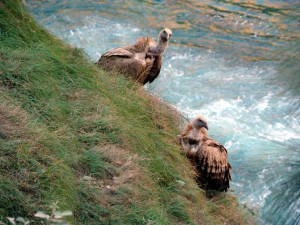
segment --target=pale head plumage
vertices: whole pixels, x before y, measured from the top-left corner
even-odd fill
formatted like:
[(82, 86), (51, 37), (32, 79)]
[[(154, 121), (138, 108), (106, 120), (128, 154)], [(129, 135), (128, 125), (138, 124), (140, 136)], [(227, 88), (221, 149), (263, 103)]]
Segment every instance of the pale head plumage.
[(163, 28), (165, 29), (161, 30), (158, 36), (158, 44), (168, 44), (169, 41), (171, 36), (172, 36), (172, 31), (168, 28)]
[(200, 129), (204, 127), (205, 128), (208, 130), (208, 127), (206, 118), (200, 115), (194, 119), (193, 122), (192, 122), (195, 128)]

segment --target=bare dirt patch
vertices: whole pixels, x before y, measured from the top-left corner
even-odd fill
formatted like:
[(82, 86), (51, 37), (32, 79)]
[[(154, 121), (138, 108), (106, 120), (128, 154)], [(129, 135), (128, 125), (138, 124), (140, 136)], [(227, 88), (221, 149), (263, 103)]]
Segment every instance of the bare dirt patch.
[(111, 179), (101, 180), (88, 176), (83, 176), (82, 179), (86, 182), (93, 186), (97, 185), (97, 186), (101, 188), (109, 191), (114, 192), (118, 190), (122, 187), (127, 187), (125, 188), (131, 189), (134, 184), (141, 176), (141, 172), (140, 167), (138, 164), (138, 155), (130, 153), (129, 151), (115, 145), (107, 145), (103, 146), (99, 146), (93, 149), (94, 151), (98, 151), (102, 153), (106, 159), (118, 169), (118, 173), (114, 175)]
[(0, 104), (0, 138), (5, 139), (14, 137), (18, 137), (22, 136), (22, 137), (26, 136), (25, 134), (25, 130), (27, 118), (21, 111), (19, 107), (10, 107), (4, 102)]

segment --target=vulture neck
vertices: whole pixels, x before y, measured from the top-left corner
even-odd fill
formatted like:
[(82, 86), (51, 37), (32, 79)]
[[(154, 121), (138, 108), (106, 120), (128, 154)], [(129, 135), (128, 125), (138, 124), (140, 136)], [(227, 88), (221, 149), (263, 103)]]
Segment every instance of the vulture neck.
[(201, 137), (201, 141), (205, 141), (209, 139), (208, 135), (207, 134), (207, 129), (203, 127), (201, 129), (200, 127)]
[(164, 41), (159, 35), (158, 40), (158, 44), (156, 49), (157, 49), (156, 51), (161, 54), (163, 53), (166, 48), (167, 48), (168, 44), (169, 41)]

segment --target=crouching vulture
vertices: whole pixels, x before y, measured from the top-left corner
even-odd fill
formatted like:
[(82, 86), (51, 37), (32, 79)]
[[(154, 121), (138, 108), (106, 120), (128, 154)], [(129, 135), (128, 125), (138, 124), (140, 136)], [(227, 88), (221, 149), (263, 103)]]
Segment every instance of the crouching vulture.
[(197, 174), (197, 178), (196, 178), (198, 185), (206, 190), (227, 191), (229, 187), (229, 180), (231, 180), (230, 170), (231, 166), (228, 160), (227, 149), (226, 151), (225, 147), (216, 141), (208, 137), (207, 132), (208, 128), (206, 120), (201, 115), (187, 125), (185, 129), (179, 137), (179, 140), (184, 152), (191, 162), (195, 167)]
[(162, 55), (168, 45), (172, 32), (170, 29), (166, 28), (161, 30), (158, 36), (158, 42), (156, 43), (154, 39), (150, 37), (140, 37), (134, 45), (126, 46), (112, 49), (102, 55), (99, 60), (96, 64), (101, 68), (108, 70), (113, 70), (131, 78), (135, 81), (144, 85), (148, 82), (151, 83), (156, 79), (160, 72), (161, 67), (162, 63)]

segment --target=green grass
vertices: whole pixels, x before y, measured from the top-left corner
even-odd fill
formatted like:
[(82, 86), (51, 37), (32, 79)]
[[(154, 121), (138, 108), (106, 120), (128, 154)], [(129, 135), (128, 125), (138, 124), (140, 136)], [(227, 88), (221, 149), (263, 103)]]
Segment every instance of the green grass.
[(74, 224), (221, 224), (230, 221), (230, 224), (248, 224), (249, 220), (238, 208), (235, 200), (228, 194), (216, 201), (208, 200), (192, 179), (193, 173), (187, 160), (181, 153), (180, 147), (175, 143), (175, 137), (180, 132), (178, 128), (181, 123), (180, 115), (169, 106), (150, 96), (138, 85), (117, 74), (104, 72), (91, 63), (84, 53), (68, 46), (54, 37), (38, 25), (27, 13), (19, 1), (6, 0), (0, 3), (0, 169), (0, 221), (8, 217), (20, 216), (31, 219), (33, 224), (40, 222), (31, 216), (39, 210), (49, 213), (49, 206), (57, 200), (61, 210), (71, 210), (74, 216), (67, 219)]

